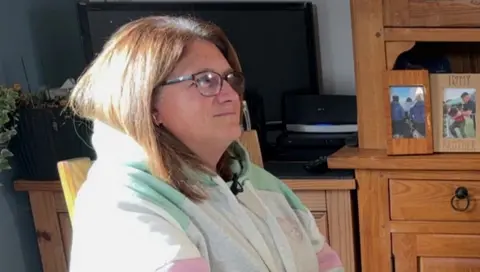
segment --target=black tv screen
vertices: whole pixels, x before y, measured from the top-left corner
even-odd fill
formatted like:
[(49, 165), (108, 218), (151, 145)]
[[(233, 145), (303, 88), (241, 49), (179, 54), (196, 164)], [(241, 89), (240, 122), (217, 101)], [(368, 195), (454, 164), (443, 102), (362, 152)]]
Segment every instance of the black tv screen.
[(222, 28), (237, 51), (246, 79), (246, 93), (254, 93), (262, 98), (264, 107), (264, 116), (266, 123), (274, 123), (282, 120), (281, 109), (282, 95), (286, 92), (302, 92), (319, 93), (318, 76), (312, 4), (308, 2), (282, 3), (240, 3), (228, 2), (200, 3), (134, 2), (112, 3), (79, 3), (79, 15), (86, 59), (88, 64), (102, 48), (103, 44), (118, 27), (132, 20), (151, 15), (170, 15), (191, 16), (215, 23)]

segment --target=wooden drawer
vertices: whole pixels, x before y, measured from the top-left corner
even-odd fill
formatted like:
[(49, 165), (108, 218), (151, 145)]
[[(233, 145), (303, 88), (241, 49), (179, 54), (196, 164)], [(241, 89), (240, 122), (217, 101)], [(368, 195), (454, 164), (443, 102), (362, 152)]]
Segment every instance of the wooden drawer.
[(309, 210), (313, 212), (320, 211), (327, 211), (327, 204), (326, 195), (325, 191), (295, 191), (295, 194), (300, 198), (303, 203)]
[(480, 0), (453, 0), (443, 1), (421, 0), (384, 0), (384, 25), (396, 27), (439, 27), (480, 26)]
[[(480, 221), (480, 207), (477, 202), (480, 200), (480, 181), (451, 181), (429, 180), (411, 180), (391, 179), (389, 182), (390, 210), (391, 220), (398, 220), (439, 221)], [(456, 190), (463, 186), (467, 191), (469, 200), (465, 199), (461, 200), (455, 197)], [(468, 200), (470, 204), (466, 210), (462, 211), (460, 210), (466, 206)]]
[(392, 236), (392, 246), (395, 259), (394, 266), (396, 271), (403, 271), (442, 272), (480, 271), (480, 236), (476, 235), (435, 234), (394, 233)]

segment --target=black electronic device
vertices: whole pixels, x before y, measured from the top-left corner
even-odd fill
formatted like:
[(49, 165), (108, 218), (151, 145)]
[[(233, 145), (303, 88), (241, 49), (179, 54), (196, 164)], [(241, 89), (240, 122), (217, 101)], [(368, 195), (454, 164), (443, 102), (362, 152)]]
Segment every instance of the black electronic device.
[(356, 96), (346, 95), (325, 95), (303, 94), (286, 94), (283, 99), (283, 120), (286, 130), (291, 132), (310, 133), (353, 133), (357, 132), (357, 117)]
[(327, 162), (328, 156), (319, 156), (318, 158), (307, 162), (307, 163), (304, 164), (304, 168), (307, 172), (317, 174), (322, 174), (328, 171), (328, 164)]
[(334, 153), (344, 146), (354, 146), (357, 142), (357, 133), (298, 133), (285, 131), (277, 138), (275, 160), (280, 161), (312, 161), (317, 159), (322, 156), (328, 156)]
[[(90, 63), (103, 47), (106, 40), (122, 25), (133, 20), (152, 15), (189, 16), (215, 23), (224, 31), (238, 54), (242, 68), (246, 78), (246, 90), (247, 96), (260, 96), (264, 101), (268, 101), (268, 107), (261, 108), (263, 117), (265, 123), (280, 123), (282, 119), (281, 110), (282, 94), (288, 92), (298, 93), (299, 89), (313, 94), (319, 93), (319, 78), (318, 64), (316, 60), (317, 48), (315, 35), (314, 8), (312, 2), (304, 1), (291, 2), (253, 1), (170, 1), (90, 1), (83, 0), (77, 5), (86, 64)], [(250, 109), (256, 110), (255, 105), (249, 101)], [(256, 94), (249, 95), (250, 91)]]

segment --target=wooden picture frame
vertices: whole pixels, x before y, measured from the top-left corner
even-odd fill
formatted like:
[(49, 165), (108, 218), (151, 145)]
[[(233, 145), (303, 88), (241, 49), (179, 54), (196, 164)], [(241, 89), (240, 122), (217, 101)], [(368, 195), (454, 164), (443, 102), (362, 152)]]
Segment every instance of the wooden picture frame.
[(452, 152), (463, 153), (480, 152), (480, 135), (475, 131), (478, 126), (478, 119), (475, 117), (478, 106), (476, 102), (476, 97), (477, 91), (480, 91), (480, 74), (431, 74), (430, 78), (432, 93), (432, 112), (434, 136), (434, 152)]
[(386, 117), (387, 151), (387, 155), (404, 155), (431, 154), (434, 152), (433, 143), (432, 118), (429, 79), (429, 73), (425, 70), (396, 70), (394, 71), (387, 71), (384, 76), (385, 82), (385, 94), (384, 96)]

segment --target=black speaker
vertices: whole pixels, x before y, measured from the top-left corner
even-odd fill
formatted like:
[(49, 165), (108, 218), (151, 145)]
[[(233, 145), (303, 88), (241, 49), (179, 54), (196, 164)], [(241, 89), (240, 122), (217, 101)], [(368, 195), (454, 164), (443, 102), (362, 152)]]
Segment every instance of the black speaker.
[(306, 125), (329, 124), (333, 125), (352, 124), (357, 124), (357, 117), (356, 96), (346, 95), (330, 95), (308, 94), (291, 94), (284, 97), (284, 124), (301, 124)]

